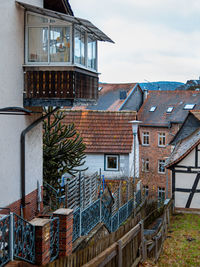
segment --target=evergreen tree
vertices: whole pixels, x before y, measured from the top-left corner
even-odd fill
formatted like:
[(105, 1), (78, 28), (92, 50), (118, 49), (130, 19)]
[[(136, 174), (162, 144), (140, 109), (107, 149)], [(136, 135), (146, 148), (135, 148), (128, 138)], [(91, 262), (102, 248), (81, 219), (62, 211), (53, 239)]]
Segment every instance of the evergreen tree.
[[(60, 187), (60, 180), (63, 174), (66, 173), (73, 175), (75, 175), (85, 163), (84, 158), (86, 157), (84, 153), (85, 147), (86, 147), (82, 139), (75, 129), (74, 124), (66, 125), (62, 123), (63, 118), (65, 117), (63, 112), (58, 111), (49, 117), (44, 122), (43, 127), (44, 131), (43, 136), (43, 177), (46, 182), (58, 190)], [(48, 107), (50, 108), (44, 110), (45, 113), (49, 113), (52, 109), (52, 107)]]

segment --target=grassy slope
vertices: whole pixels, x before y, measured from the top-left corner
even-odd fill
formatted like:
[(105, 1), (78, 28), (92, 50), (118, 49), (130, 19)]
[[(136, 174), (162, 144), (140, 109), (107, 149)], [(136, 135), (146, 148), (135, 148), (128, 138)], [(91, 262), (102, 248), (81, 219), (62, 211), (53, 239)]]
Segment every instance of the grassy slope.
[(176, 214), (171, 219), (171, 224), (169, 229), (168, 236), (164, 243), (164, 247), (158, 262), (156, 265), (149, 261), (144, 263), (143, 266), (157, 266), (162, 267), (169, 266), (173, 267), (177, 266), (190, 267), (188, 266), (200, 267), (200, 215), (188, 214)]

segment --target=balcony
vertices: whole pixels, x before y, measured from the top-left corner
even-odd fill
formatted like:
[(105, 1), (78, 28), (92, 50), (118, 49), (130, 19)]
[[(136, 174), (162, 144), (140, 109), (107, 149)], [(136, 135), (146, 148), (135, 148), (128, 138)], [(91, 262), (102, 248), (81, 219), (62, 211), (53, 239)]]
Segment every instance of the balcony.
[(84, 72), (76, 68), (72, 68), (62, 67), (24, 67), (24, 106), (72, 106), (74, 101), (85, 101), (87, 102), (96, 101), (98, 97), (98, 75), (96, 74)]
[(98, 97), (97, 46), (97, 41), (102, 41), (113, 42), (109, 37), (87, 20), (78, 18), (65, 14), (16, 1), (17, 5), (25, 9), (25, 56), (23, 69), (24, 71), (24, 106), (71, 106), (74, 101), (96, 101)]

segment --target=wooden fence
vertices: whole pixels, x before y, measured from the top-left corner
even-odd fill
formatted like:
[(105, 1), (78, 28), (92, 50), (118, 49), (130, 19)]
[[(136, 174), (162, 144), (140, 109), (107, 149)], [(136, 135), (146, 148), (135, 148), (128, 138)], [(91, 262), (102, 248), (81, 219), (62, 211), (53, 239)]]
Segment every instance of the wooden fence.
[[(157, 261), (162, 250), (164, 240), (165, 240), (169, 223), (170, 217), (170, 210), (172, 206), (172, 201), (165, 203), (164, 212), (162, 218), (161, 223), (156, 231), (155, 230), (153, 234), (149, 239), (149, 235), (146, 236), (144, 226), (144, 220), (136, 221), (139, 217), (131, 220), (125, 225), (121, 226), (116, 232), (109, 235), (104, 238), (96, 243), (91, 242), (88, 247), (73, 254), (67, 257), (61, 258), (45, 266), (54, 267), (60, 266), (77, 267), (81, 266), (86, 267), (105, 266), (107, 267), (118, 266), (120, 267), (137, 266), (139, 262), (145, 261), (147, 257), (152, 257)], [(131, 229), (127, 228), (131, 226)], [(148, 236), (148, 239), (145, 238)]]
[(97, 172), (90, 176), (85, 176), (80, 173), (78, 177), (70, 178), (70, 179), (66, 181), (65, 192), (65, 206), (66, 208), (75, 209), (79, 207), (83, 208), (84, 209), (97, 199), (97, 194), (98, 178), (98, 174)]

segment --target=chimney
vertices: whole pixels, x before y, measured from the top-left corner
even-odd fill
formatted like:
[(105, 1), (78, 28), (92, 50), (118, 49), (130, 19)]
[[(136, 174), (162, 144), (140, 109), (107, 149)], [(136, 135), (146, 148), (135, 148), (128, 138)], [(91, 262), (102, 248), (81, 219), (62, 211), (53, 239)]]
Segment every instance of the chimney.
[(148, 90), (146, 89), (144, 89), (144, 97), (143, 101), (145, 101), (147, 98), (148, 94)]

